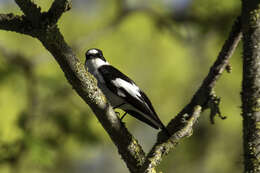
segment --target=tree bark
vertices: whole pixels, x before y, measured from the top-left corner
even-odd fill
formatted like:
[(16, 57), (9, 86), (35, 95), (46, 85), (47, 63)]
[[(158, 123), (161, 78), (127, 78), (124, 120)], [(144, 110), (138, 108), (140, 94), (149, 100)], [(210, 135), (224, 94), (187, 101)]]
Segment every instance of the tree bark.
[(245, 167), (244, 172), (249, 173), (253, 173), (260, 172), (260, 113), (260, 49), (260, 0), (254, 0), (249, 1), (245, 0), (242, 0), (242, 21), (243, 43), (243, 71), (242, 94), (241, 92), (242, 100), (242, 111), (243, 121), (244, 159), (244, 165)]
[(2, 29), (28, 35), (38, 39), (42, 44), (54, 57), (63, 71), (67, 80), (80, 97), (89, 105), (108, 134), (118, 149), (118, 151), (124, 161), (131, 172), (137, 172), (140, 168), (145, 158), (145, 154), (138, 142), (131, 134), (117, 116), (101, 91), (97, 86), (97, 83), (93, 76), (85, 70), (84, 66), (78, 59), (73, 51), (65, 41), (56, 23), (63, 13), (67, 11), (71, 8), (71, 0), (55, 0), (47, 12), (41, 12), (41, 10), (32, 0), (15, 0), (17, 4), (24, 13), (22, 16), (11, 14), (0, 14), (0, 29)]
[(241, 37), (241, 31), (240, 18), (235, 22), (233, 28), (220, 53), (216, 61), (211, 68), (207, 76), (200, 87), (197, 91), (189, 104), (174, 118), (170, 122), (167, 127), (171, 135), (170, 137), (161, 132), (158, 135), (157, 141), (147, 156), (142, 149), (142, 148), (120, 120), (115, 114), (112, 108), (102, 93), (97, 87), (96, 80), (85, 70), (83, 65), (76, 56), (72, 50), (65, 41), (57, 26), (57, 22), (64, 12), (71, 8), (71, 0), (55, 0), (50, 8), (47, 12), (41, 12), (41, 9), (31, 0), (15, 0), (24, 14), (22, 16), (11, 14), (0, 14), (0, 29), (26, 34), (38, 39), (47, 50), (51, 53), (58, 63), (63, 71), (68, 81), (72, 86), (80, 97), (89, 105), (108, 134), (118, 149), (119, 153), (129, 169), (131, 173), (142, 172), (156, 172), (155, 168), (157, 167), (163, 158), (169, 151), (174, 149), (179, 142), (186, 137), (191, 135), (193, 125), (197, 121), (201, 111), (210, 108), (213, 116), (220, 114), (219, 107), (219, 100), (214, 91), (214, 87), (217, 81), (227, 67), (229, 60)]

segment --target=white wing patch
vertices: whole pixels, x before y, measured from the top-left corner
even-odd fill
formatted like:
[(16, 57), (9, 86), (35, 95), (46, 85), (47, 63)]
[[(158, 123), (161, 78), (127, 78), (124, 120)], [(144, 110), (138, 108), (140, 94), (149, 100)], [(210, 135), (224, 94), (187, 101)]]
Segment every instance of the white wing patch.
[(119, 91), (118, 89), (117, 94), (122, 97), (126, 97), (126, 96), (120, 89)]
[[(122, 79), (118, 78), (114, 79), (116, 80), (112, 80), (112, 82), (115, 86), (119, 88), (121, 87), (125, 89), (130, 95), (138, 99), (139, 100), (140, 100), (141, 94), (140, 95), (140, 90), (135, 84), (131, 83), (128, 82)], [(125, 96), (125, 94), (123, 94), (120, 90), (119, 92), (121, 92), (117, 94), (120, 96), (123, 95)]]

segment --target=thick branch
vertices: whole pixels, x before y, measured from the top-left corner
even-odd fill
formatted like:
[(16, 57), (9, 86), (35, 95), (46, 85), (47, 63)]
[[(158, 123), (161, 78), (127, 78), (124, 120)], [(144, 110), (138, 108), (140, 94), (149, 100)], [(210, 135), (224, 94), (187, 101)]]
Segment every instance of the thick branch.
[(62, 15), (63, 13), (69, 10), (70, 10), (72, 5), (71, 0), (55, 0), (52, 4), (49, 10), (46, 15), (48, 16), (46, 17), (48, 17), (51, 24), (56, 24), (59, 19)]
[(59, 64), (69, 82), (85, 102), (90, 106), (105, 129), (108, 133), (115, 144), (118, 148), (119, 152), (126, 163), (131, 172), (136, 172), (139, 166), (143, 163), (144, 157), (144, 153), (141, 147), (138, 143), (128, 131), (115, 114), (111, 106), (107, 102), (104, 95), (102, 93), (97, 87), (97, 83), (93, 76), (86, 72), (84, 67), (79, 61), (69, 46), (67, 45), (58, 29), (59, 28), (54, 27), (41, 35), (38, 39), (41, 41), (45, 48), (49, 50)]
[(28, 20), (29, 19), (32, 22), (33, 26), (38, 26), (40, 17), (41, 15), (41, 8), (39, 7), (30, 0), (15, 0), (16, 3), (20, 8), (26, 16)]
[[(223, 47), (219, 56), (203, 83), (194, 96), (189, 104), (166, 126), (172, 135), (171, 139), (166, 138), (163, 133), (160, 133), (156, 143), (145, 160), (144, 153), (141, 147), (138, 143), (128, 131), (115, 114), (111, 106), (109, 105), (104, 96), (97, 86), (96, 81), (91, 74), (86, 72), (84, 67), (64, 40), (57, 26), (48, 27), (43, 14), (41, 14), (41, 17), (44, 21), (39, 20), (40, 23), (35, 23), (35, 18), (28, 14), (30, 7), (36, 14), (39, 10), (30, 0), (16, 1), (25, 14), (25, 17), (16, 16), (11, 19), (5, 18), (9, 16), (4, 15), (2, 21), (0, 16), (0, 29), (18, 32), (33, 36), (38, 38), (46, 49), (52, 54), (59, 64), (66, 77), (78, 94), (91, 108), (117, 147), (119, 152), (126, 163), (131, 172), (137, 172), (141, 170), (149, 172), (153, 170), (160, 162), (163, 156), (178, 144), (178, 142), (186, 136), (190, 135), (193, 124), (199, 116), (201, 110), (208, 108), (208, 103), (212, 95), (211, 94), (216, 81), (220, 76), (225, 68), (232, 53), (240, 39), (240, 19), (235, 23), (228, 39)], [(54, 17), (52, 24), (55, 24), (62, 14), (69, 8), (58, 4), (58, 2), (65, 4), (69, 2), (64, 0), (56, 0), (50, 9), (46, 14)], [(26, 22), (24, 26), (20, 26), (22, 29), (15, 27), (17, 18), (22, 21), (20, 23)], [(22, 6), (27, 3), (28, 7), (24, 6)], [(45, 27), (37, 27), (42, 25)]]
[(13, 31), (19, 33), (25, 34), (33, 36), (35, 35), (33, 31), (29, 21), (24, 17), (26, 16), (21, 16), (15, 15), (11, 13), (7, 14), (0, 14), (0, 29), (8, 31)]
[[(36, 37), (41, 41), (43, 45), (54, 57), (57, 61), (64, 73), (67, 79), (76, 91), (81, 98), (88, 104), (96, 115), (98, 119), (113, 141), (117, 147), (119, 152), (126, 163), (128, 167), (131, 172), (137, 172), (142, 164), (143, 164), (145, 155), (141, 147), (138, 143), (136, 139), (131, 135), (115, 114), (112, 108), (106, 100), (105, 96), (102, 93), (98, 88), (96, 81), (92, 75), (86, 71), (84, 67), (79, 60), (75, 55), (70, 47), (68, 46), (56, 25), (48, 28), (49, 23), (46, 22), (45, 18), (41, 18), (44, 20), (39, 20), (41, 28), (36, 25), (30, 25), (31, 21), (26, 18), (29, 16), (22, 17), (10, 15), (1, 15), (0, 22), (0, 29), (6, 29), (4, 30), (14, 31)], [(22, 4), (19, 0), (19, 4), (25, 13), (27, 13), (25, 7), (23, 8)], [(51, 9), (55, 9), (56, 5), (52, 5)], [(17, 28), (17, 22), (20, 25)], [(29, 3), (31, 1), (25, 1)], [(21, 26), (22, 23), (25, 26)]]
[(260, 172), (260, 121), (260, 57), (260, 0), (252, 0), (250, 1), (242, 0), (242, 20), (243, 42), (243, 77), (241, 99), (242, 97), (242, 110), (243, 122), (244, 162), (244, 172), (256, 173)]
[[(145, 163), (142, 168), (142, 172), (153, 172), (155, 167), (159, 164), (163, 156), (165, 155), (178, 144), (178, 142), (186, 135), (182, 135), (178, 138), (175, 136), (179, 136), (181, 131), (186, 129), (187, 125), (188, 124), (184, 122), (189, 122), (193, 117), (195, 112), (195, 117), (199, 118), (200, 109), (204, 110), (204, 109), (208, 108), (208, 102), (211, 102), (213, 88), (226, 67), (228, 63), (228, 61), (241, 38), (241, 31), (240, 16), (235, 22), (227, 40), (226, 41), (216, 60), (202, 84), (195, 94), (190, 102), (175, 118), (171, 120), (167, 127), (168, 130), (172, 135), (169, 140), (163, 133), (159, 133), (157, 141), (147, 157)], [(190, 124), (188, 123), (190, 128), (192, 128), (193, 123)], [(201, 108), (197, 106), (201, 106)]]

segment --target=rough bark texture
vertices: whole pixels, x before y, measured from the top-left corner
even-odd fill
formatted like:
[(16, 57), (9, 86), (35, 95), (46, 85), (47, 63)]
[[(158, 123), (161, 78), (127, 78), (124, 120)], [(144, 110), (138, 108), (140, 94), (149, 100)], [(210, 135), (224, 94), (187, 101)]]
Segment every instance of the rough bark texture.
[(243, 73), (242, 94), (243, 128), (244, 151), (245, 173), (253, 173), (260, 172), (260, 113), (260, 0), (242, 0), (242, 20), (243, 42)]
[(144, 161), (145, 155), (141, 147), (136, 140), (128, 131), (124, 125), (117, 116), (103, 94), (97, 86), (97, 82), (91, 74), (86, 71), (83, 65), (76, 56), (71, 48), (68, 46), (59, 30), (56, 23), (63, 13), (71, 8), (71, 1), (67, 0), (55, 0), (50, 8), (48, 12), (41, 12), (40, 8), (30, 0), (16, 0), (16, 2), (24, 13), (24, 16), (20, 16), (11, 14), (0, 14), (0, 29), (17, 32), (23, 34), (29, 35), (38, 39), (43, 45), (54, 57), (63, 71), (66, 78), (80, 97), (88, 104), (93, 111), (104, 128), (107, 132), (114, 143), (117, 147), (120, 154), (131, 172), (137, 172)]
[[(175, 148), (182, 138), (188, 137), (192, 135), (192, 132), (193, 126), (200, 116), (201, 110), (201, 106), (195, 106), (192, 114), (190, 115), (187, 114), (183, 115), (181, 121), (178, 122), (178, 127), (177, 125), (175, 131), (173, 134), (170, 138), (167, 138), (163, 136), (159, 136), (157, 141), (151, 150), (148, 154), (140, 172), (141, 173), (156, 173), (155, 169), (159, 164), (162, 160), (164, 155), (166, 155), (171, 150)], [(185, 118), (190, 117), (187, 119)]]
[(229, 60), (231, 57), (241, 38), (241, 21), (239, 16), (235, 21), (232, 28), (228, 38), (225, 42), (216, 60), (210, 69), (210, 70), (200, 87), (196, 92), (191, 100), (175, 118), (173, 118), (167, 126), (168, 131), (173, 135), (169, 138), (165, 137), (161, 132), (158, 136), (157, 141), (147, 156), (144, 164), (142, 167), (141, 172), (154, 173), (156, 165), (157, 167), (162, 159), (169, 151), (174, 149), (179, 142), (185, 137), (191, 135), (190, 132), (195, 122), (199, 117), (200, 112), (205, 109), (210, 108), (213, 115), (218, 114), (220, 115), (219, 106), (219, 102), (216, 103), (217, 98), (213, 90), (217, 81), (229, 63)]
[(56, 24), (62, 14), (71, 8), (71, 1), (67, 0), (55, 0), (50, 8), (48, 12), (41, 12), (40, 8), (30, 0), (14, 0), (25, 14), (22, 16), (7, 14), (0, 14), (0, 29), (17, 32), (23, 34), (29, 35), (38, 39), (43, 45), (54, 57), (65, 74), (66, 78), (81, 98), (89, 105), (112, 140), (117, 147), (119, 152), (131, 173), (142, 172), (156, 172), (155, 169), (161, 161), (163, 157), (171, 150), (185, 137), (191, 135), (193, 125), (197, 120), (200, 115), (200, 112), (208, 108), (212, 109), (213, 115), (220, 114), (218, 106), (219, 101), (214, 93), (213, 89), (216, 82), (219, 78), (228, 64), (228, 62), (241, 37), (240, 30), (240, 18), (236, 21), (231, 32), (220, 53), (216, 61), (211, 68), (209, 73), (198, 90), (193, 97), (190, 103), (168, 124), (167, 128), (171, 134), (171, 138), (162, 132), (158, 134), (158, 138), (156, 143), (147, 156), (145, 154), (138, 142), (128, 131), (124, 125), (116, 115), (104, 96), (97, 86), (96, 81), (90, 73), (86, 72), (85, 68), (65, 41)]
[(131, 135), (115, 114), (111, 106), (107, 102), (105, 98), (101, 92), (97, 87), (97, 83), (93, 76), (85, 71), (84, 66), (79, 61), (76, 57), (72, 50), (65, 42), (63, 38), (58, 29), (59, 28), (54, 27), (47, 32), (42, 34), (38, 37), (46, 49), (48, 49), (57, 61), (59, 64), (69, 82), (81, 97), (92, 109), (103, 126), (110, 136), (112, 140), (117, 147), (119, 152), (126, 163), (128, 167), (131, 172), (137, 172), (139, 166), (143, 163), (144, 157), (144, 153), (142, 149), (135, 138)]

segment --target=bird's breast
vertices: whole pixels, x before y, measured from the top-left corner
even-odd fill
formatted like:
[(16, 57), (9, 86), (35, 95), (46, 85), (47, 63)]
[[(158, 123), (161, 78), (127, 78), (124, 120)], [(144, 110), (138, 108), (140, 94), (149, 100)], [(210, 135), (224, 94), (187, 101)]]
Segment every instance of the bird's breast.
[(114, 107), (119, 105), (123, 103), (124, 101), (123, 99), (115, 94), (108, 88), (107, 87), (104, 80), (102, 76), (98, 70), (97, 65), (95, 61), (88, 61), (85, 65), (85, 66), (92, 75), (97, 79), (98, 85), (98, 86), (109, 101), (112, 106)]
[(88, 72), (89, 72), (97, 79), (98, 83), (103, 83), (105, 82), (102, 76), (98, 71), (98, 68), (96, 67), (96, 63), (92, 61), (90, 61), (85, 64), (85, 68), (89, 69), (88, 70)]

